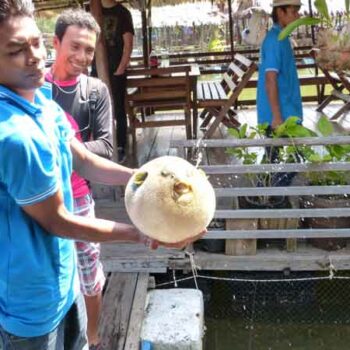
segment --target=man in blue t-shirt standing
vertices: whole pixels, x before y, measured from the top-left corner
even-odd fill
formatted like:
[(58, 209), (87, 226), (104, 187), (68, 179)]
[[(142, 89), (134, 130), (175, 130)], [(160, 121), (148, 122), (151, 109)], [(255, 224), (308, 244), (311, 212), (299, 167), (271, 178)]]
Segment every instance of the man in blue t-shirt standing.
[[(72, 167), (83, 177), (95, 182), (113, 185), (125, 184), (133, 173), (133, 169), (121, 166), (91, 153), (76, 139), (64, 113), (51, 98), (51, 86), (44, 85), (45, 51), (40, 32), (33, 18), (34, 7), (30, 0), (1, 0), (0, 6), (0, 222), (0, 349), (23, 350), (87, 350), (85, 307), (79, 289), (74, 246), (74, 240), (144, 242), (156, 247), (158, 243), (146, 238), (134, 226), (100, 219), (72, 215), (73, 206), (70, 179)], [(190, 242), (181, 242), (176, 246), (180, 247)]]
[(290, 116), (296, 116), (302, 119), (302, 107), (300, 87), (293, 50), (289, 38), (279, 41), (278, 36), (282, 29), (295, 20), (299, 18), (299, 12), (301, 5), (301, 0), (273, 0), (273, 9), (272, 13), (273, 25), (267, 34), (262, 44), (260, 55), (259, 73), (257, 95), (257, 101), (258, 123), (263, 123), (267, 122), (273, 130)]

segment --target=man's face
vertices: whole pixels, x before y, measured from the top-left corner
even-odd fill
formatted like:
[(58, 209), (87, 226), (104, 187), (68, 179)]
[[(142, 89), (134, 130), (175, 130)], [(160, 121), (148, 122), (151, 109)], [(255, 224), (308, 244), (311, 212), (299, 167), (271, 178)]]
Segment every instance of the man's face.
[(88, 67), (93, 60), (96, 42), (96, 34), (94, 31), (74, 25), (68, 26), (61, 42), (56, 36), (54, 39), (54, 45), (56, 52), (55, 68), (65, 75), (66, 80), (74, 78), (83, 73), (85, 73)]
[(286, 27), (286, 26), (294, 21), (300, 17), (299, 13), (300, 7), (298, 6), (289, 6), (286, 8), (286, 12), (281, 9), (279, 9), (279, 23), (282, 27)]
[(10, 17), (9, 20), (4, 22), (0, 27), (0, 83), (25, 98), (32, 100), (34, 95), (35, 89), (41, 86), (44, 81), (44, 76), (46, 53), (40, 32), (33, 18), (27, 17)]

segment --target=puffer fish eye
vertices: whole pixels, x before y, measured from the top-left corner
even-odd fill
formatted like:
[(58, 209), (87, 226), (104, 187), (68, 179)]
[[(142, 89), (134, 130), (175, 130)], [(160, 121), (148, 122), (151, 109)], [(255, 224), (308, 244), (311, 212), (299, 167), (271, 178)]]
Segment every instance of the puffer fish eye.
[(141, 186), (145, 180), (147, 178), (148, 174), (147, 172), (139, 172), (135, 174), (134, 181), (134, 185), (139, 186)]
[(169, 177), (169, 175), (171, 179), (175, 179), (175, 174), (172, 172), (164, 169), (159, 173), (164, 177)]

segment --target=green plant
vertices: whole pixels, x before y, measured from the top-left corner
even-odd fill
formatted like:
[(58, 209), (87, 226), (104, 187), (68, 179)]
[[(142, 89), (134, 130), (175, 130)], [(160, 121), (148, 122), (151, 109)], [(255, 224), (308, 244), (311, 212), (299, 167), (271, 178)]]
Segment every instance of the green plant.
[[(333, 144), (331, 145), (324, 145), (316, 147), (306, 147), (301, 151), (306, 162), (311, 163), (318, 164), (336, 162), (350, 162), (350, 145), (345, 145)], [(349, 172), (343, 171), (329, 171), (325, 172), (309, 172), (304, 174), (310, 185), (345, 185), (349, 183), (350, 178)], [(320, 136), (326, 137), (334, 134), (334, 129), (333, 125), (326, 116), (321, 116), (317, 124), (316, 129)]]
[[(262, 147), (255, 147), (252, 151), (252, 147), (233, 147), (227, 149), (227, 153), (234, 156), (246, 165), (278, 163), (276, 164), (296, 163), (300, 162), (317, 164), (337, 162), (350, 162), (350, 145), (342, 145), (336, 144), (315, 146), (305, 145), (297, 145), (293, 144), (287, 146), (267, 147), (265, 151)], [(321, 116), (316, 125), (316, 131), (313, 131), (301, 125), (298, 117), (290, 117), (276, 129), (271, 133), (270, 137), (275, 138), (287, 138), (291, 139), (295, 138), (312, 137), (326, 137), (334, 134), (334, 128), (332, 123), (325, 116)], [(320, 172), (305, 172), (304, 176), (308, 184), (313, 185), (344, 185), (350, 183), (350, 176), (349, 172), (343, 171), (324, 171)], [(288, 175), (283, 175), (284, 173), (275, 173), (264, 172), (260, 173), (249, 173), (245, 174), (245, 178), (249, 183), (251, 187), (262, 187), (287, 186)], [(236, 139), (261, 139), (266, 137), (269, 133), (269, 129), (267, 124), (260, 124), (255, 127), (249, 127), (246, 123), (238, 129), (229, 129), (229, 134)], [(257, 198), (260, 203), (266, 203), (271, 199), (267, 196)]]
[(349, 12), (350, 2), (349, 0), (345, 0), (345, 21), (340, 27), (337, 21), (337, 16), (331, 16), (329, 12), (326, 0), (316, 0), (314, 3), (318, 12), (315, 17), (303, 17), (291, 23), (281, 31), (279, 37), (280, 41), (284, 39), (289, 35), (298, 27), (302, 25), (318, 25), (317, 38), (317, 44), (314, 52), (317, 63), (325, 69), (338, 71), (341, 70), (350, 70), (350, 19)]
[[(330, 15), (328, 7), (326, 0), (315, 0), (314, 3), (316, 10), (317, 8), (318, 15), (314, 17), (307, 16), (298, 19), (294, 21), (284, 28), (281, 32), (279, 36), (279, 40), (282, 40), (289, 36), (295, 29), (302, 25), (320, 25), (321, 27), (330, 29), (335, 28), (335, 21), (334, 23), (335, 18)], [(350, 0), (344, 0), (345, 4), (345, 13), (347, 20), (349, 20)], [(333, 37), (330, 37), (334, 40), (345, 40), (345, 38), (348, 43), (348, 34), (343, 37), (339, 38), (339, 35), (336, 35), (336, 31)]]
[[(300, 161), (300, 156), (301, 152), (305, 153), (309, 153), (309, 146), (304, 146), (290, 145), (282, 147), (268, 147), (265, 149), (262, 147), (236, 147), (228, 148), (226, 152), (240, 160), (245, 165), (269, 164), (274, 163), (280, 164), (291, 163), (296, 163)], [(290, 117), (282, 124), (278, 128), (271, 132), (267, 123), (263, 124), (259, 124), (255, 127), (249, 127), (245, 123), (238, 129), (229, 129), (229, 134), (236, 139), (262, 139), (268, 136), (275, 138), (294, 138), (315, 136), (315, 133), (301, 125), (298, 117)], [(261, 173), (248, 173), (244, 175), (251, 187), (265, 187), (280, 186), (289, 179), (287, 173), (277, 173), (263, 172)], [(267, 196), (262, 196), (255, 199), (261, 204), (267, 204), (271, 199)]]

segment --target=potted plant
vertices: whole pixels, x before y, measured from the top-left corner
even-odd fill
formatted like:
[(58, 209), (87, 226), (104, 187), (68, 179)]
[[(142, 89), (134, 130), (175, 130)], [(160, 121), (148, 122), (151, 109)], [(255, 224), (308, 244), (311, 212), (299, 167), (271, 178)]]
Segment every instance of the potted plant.
[[(294, 145), (282, 147), (267, 147), (265, 150), (261, 147), (254, 147), (254, 149), (246, 147), (235, 147), (227, 149), (227, 153), (237, 158), (245, 165), (263, 164), (280, 163), (278, 164), (291, 163), (295, 163), (300, 161), (299, 153), (305, 146), (299, 147)], [(315, 135), (312, 131), (300, 125), (298, 117), (290, 117), (274, 131), (270, 134), (268, 124), (260, 124), (255, 127), (250, 127), (246, 124), (242, 125), (239, 129), (229, 129), (229, 134), (233, 137), (239, 139), (259, 139), (266, 138), (269, 134), (273, 138), (285, 138), (306, 137)], [(286, 208), (296, 207), (297, 203), (284, 196), (255, 196), (253, 197), (239, 197), (239, 204), (240, 208), (261, 209)], [(294, 174), (288, 173), (278, 173), (262, 172), (260, 173), (249, 173), (245, 174), (243, 180), (246, 186), (253, 187), (266, 187), (289, 186)], [(259, 219), (257, 226), (262, 229), (298, 228), (298, 219), (289, 219)], [(287, 240), (287, 250), (291, 251), (295, 250), (295, 240)]]
[[(333, 162), (350, 162), (350, 145), (336, 145), (327, 145), (315, 147), (308, 147), (301, 151), (306, 162), (319, 164)], [(306, 183), (312, 186), (338, 185), (339, 186), (350, 184), (350, 176), (349, 172), (343, 171), (326, 171), (324, 172), (308, 172), (303, 174)], [(304, 196), (300, 198), (301, 207), (306, 208), (337, 208), (350, 207), (350, 199), (344, 195), (316, 195), (314, 196)], [(305, 218), (303, 221), (303, 226), (311, 228), (350, 228), (350, 218), (346, 217), (339, 218)], [(327, 250), (334, 250), (342, 248), (346, 245), (346, 238), (321, 238), (311, 240), (311, 243), (316, 247)], [(317, 132), (322, 136), (326, 137), (334, 134), (333, 124), (323, 115), (317, 123)]]
[[(301, 151), (307, 152), (303, 149), (307, 146), (302, 146), (290, 145), (292, 146), (278, 147), (269, 146), (264, 152), (263, 147), (254, 147), (254, 150), (250, 147), (235, 147), (227, 149), (227, 153), (241, 160), (242, 164), (249, 165), (257, 164), (286, 163), (295, 163), (300, 161), (299, 155)], [(230, 128), (228, 132), (233, 137), (239, 139), (262, 139), (268, 136), (272, 138), (290, 138), (315, 136), (315, 133), (301, 125), (298, 117), (290, 117), (274, 131), (270, 132), (269, 127), (267, 123), (259, 124), (255, 127), (248, 127), (247, 123), (236, 129)], [(263, 172), (255, 174), (245, 174), (245, 179), (248, 185), (252, 187), (272, 187), (289, 185), (290, 180), (284, 175), (287, 173), (269, 173)], [(255, 201), (257, 206), (270, 207), (274, 207), (276, 201), (280, 203), (281, 199), (267, 196), (259, 196), (248, 201)]]
[[(350, 145), (329, 145), (313, 146), (305, 145), (301, 146), (293, 145), (278, 148), (277, 158), (275, 155), (275, 162), (282, 164), (300, 162), (319, 164), (337, 162), (350, 162)], [(272, 133), (272, 138), (286, 137), (293, 138), (321, 136), (325, 138), (334, 134), (334, 127), (327, 117), (321, 116), (317, 123), (315, 132), (299, 124), (296, 117), (289, 118)], [(306, 172), (298, 176), (302, 183), (311, 186), (341, 186), (350, 184), (350, 173), (346, 171), (323, 171), (321, 172)], [(335, 208), (350, 207), (350, 199), (345, 195), (314, 195), (314, 196), (301, 196), (298, 201), (302, 208)], [(244, 198), (239, 201), (240, 207), (259, 208), (278, 208), (297, 207), (296, 202), (284, 197), (255, 196), (257, 197)], [(290, 182), (291, 178), (282, 173), (262, 173), (260, 174), (245, 174), (244, 178), (251, 187), (260, 187), (285, 186)], [(252, 151), (246, 147), (237, 147), (226, 150), (228, 153), (241, 160), (243, 164), (267, 164), (272, 162), (271, 156), (275, 151), (262, 152), (256, 149)], [(336, 218), (329, 218), (306, 218), (302, 219), (302, 226), (310, 228), (350, 228), (350, 218), (346, 217)], [(229, 129), (230, 136), (241, 139), (250, 139), (267, 137), (267, 125), (258, 125), (255, 129), (243, 124), (239, 130)], [(284, 219), (270, 220), (263, 219), (258, 222), (258, 227), (263, 229), (292, 228), (298, 228), (298, 219)], [(320, 249), (335, 250), (346, 246), (346, 239), (338, 238), (311, 239), (312, 244)]]
[(291, 23), (281, 31), (279, 38), (281, 41), (288, 36), (297, 28), (302, 25), (318, 25), (317, 39), (315, 51), (316, 60), (320, 66), (328, 70), (345, 70), (350, 69), (350, 18), (349, 14), (350, 4), (350, 0), (345, 0), (345, 22), (340, 26), (336, 22), (336, 18), (331, 16), (329, 12), (326, 0), (316, 0), (314, 3), (318, 13), (315, 17), (302, 17)]

